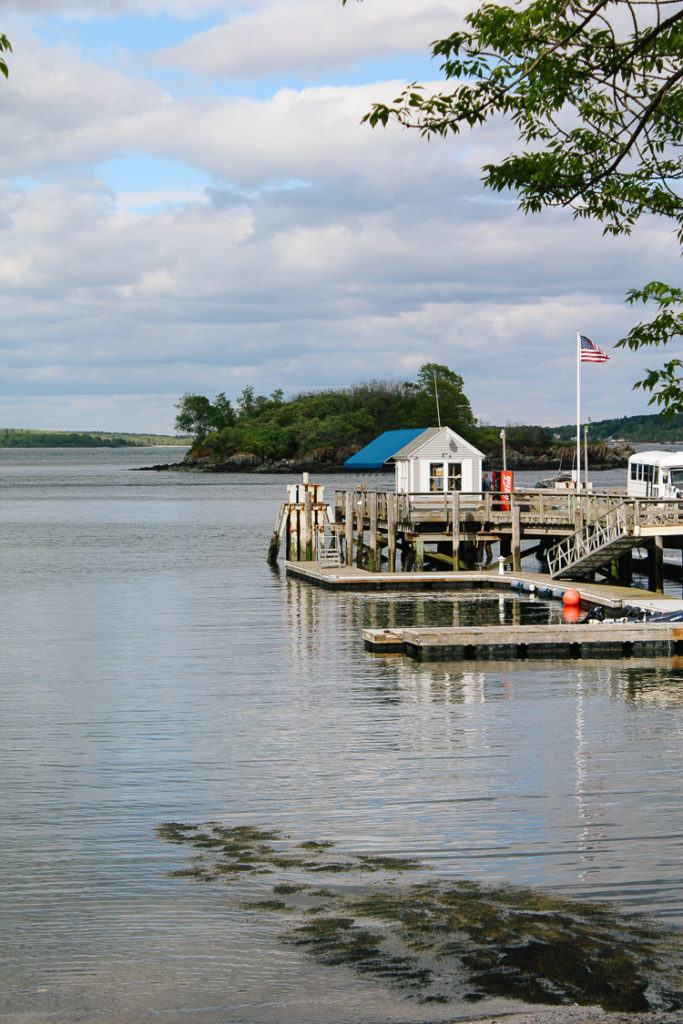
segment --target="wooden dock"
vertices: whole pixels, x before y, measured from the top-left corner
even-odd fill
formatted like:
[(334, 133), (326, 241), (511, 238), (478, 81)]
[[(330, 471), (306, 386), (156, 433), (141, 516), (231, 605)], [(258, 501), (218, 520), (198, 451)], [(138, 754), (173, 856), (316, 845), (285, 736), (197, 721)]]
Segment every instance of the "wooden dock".
[(471, 591), (475, 589), (491, 589), (534, 593), (541, 598), (562, 600), (564, 592), (569, 589), (578, 590), (583, 607), (598, 606), (615, 610), (630, 607), (650, 612), (669, 612), (683, 608), (683, 599), (656, 593), (640, 588), (566, 579), (556, 580), (543, 573), (523, 572), (506, 572), (502, 574), (494, 570), (399, 572), (373, 572), (353, 566), (340, 565), (335, 566), (313, 561), (286, 561), (285, 566), (287, 574), (315, 585), (338, 591), (418, 591), (426, 593), (436, 591)]
[(470, 492), (398, 493), (357, 487), (353, 490), (336, 490), (331, 505), (324, 501), (324, 487), (309, 483), (306, 473), (302, 483), (288, 486), (288, 500), (281, 505), (268, 552), (268, 563), (276, 564), (281, 543), (285, 541), (285, 556), (290, 562), (309, 561), (336, 567), (359, 568), (392, 576), (397, 570), (420, 575), (425, 568), (457, 572), (502, 564), (520, 573), (524, 560), (533, 554), (552, 580), (603, 578), (607, 583), (632, 584), (634, 572), (634, 553), (646, 552), (646, 559), (639, 558), (637, 568), (644, 568), (652, 591), (663, 592), (665, 547), (683, 551), (683, 499), (636, 499), (617, 491), (591, 491), (528, 489), (505, 492)]
[(669, 657), (683, 654), (683, 623), (617, 623), (606, 621), (601, 623), (540, 625), (419, 628), (363, 629), (363, 639), (367, 650), (384, 654), (402, 653), (419, 661), (519, 660), (601, 658), (617, 659), (630, 658)]
[(492, 559), (492, 545), (498, 545), (500, 556), (518, 572), (523, 558), (533, 553), (546, 564), (549, 576), (591, 577), (596, 572), (621, 582), (632, 582), (632, 553), (637, 547), (648, 551), (647, 570), (651, 589), (662, 591), (664, 546), (683, 548), (683, 500), (631, 499), (622, 492), (578, 492), (567, 490), (518, 490), (508, 493), (464, 493), (404, 494), (359, 489), (335, 492), (331, 522), (344, 563), (379, 570), (385, 561), (390, 572), (396, 569), (399, 555), (404, 569), (421, 571), (425, 563), (458, 571)]
[(683, 600), (641, 589), (607, 584), (555, 580), (544, 574), (523, 572), (502, 574), (490, 571), (455, 572), (372, 572), (352, 566), (331, 566), (314, 562), (286, 562), (287, 575), (335, 591), (430, 592), (469, 592), (490, 589), (500, 592), (533, 594), (542, 599), (561, 601), (566, 589), (578, 590), (583, 609), (600, 606), (613, 615), (602, 622), (419, 628), (363, 629), (363, 640), (367, 649), (377, 654), (401, 653), (420, 661), (438, 660), (461, 661), (540, 659), (632, 658), (673, 657), (683, 655), (683, 624), (613, 620), (627, 610), (654, 613), (667, 613), (683, 609)]

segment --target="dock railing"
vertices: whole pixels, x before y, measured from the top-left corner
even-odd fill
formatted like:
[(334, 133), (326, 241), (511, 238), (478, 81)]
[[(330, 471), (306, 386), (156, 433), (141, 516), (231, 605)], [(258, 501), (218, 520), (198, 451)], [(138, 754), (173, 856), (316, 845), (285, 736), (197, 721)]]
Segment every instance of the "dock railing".
[[(392, 491), (369, 491), (362, 488), (355, 490), (335, 490), (334, 505), (338, 522), (342, 522), (349, 507), (353, 509), (354, 516), (366, 519), (376, 515), (378, 522), (386, 524), (392, 512), (399, 527), (409, 528), (419, 523), (438, 522), (451, 529), (455, 511), (473, 520), (503, 525), (511, 521), (513, 509), (518, 509), (523, 524), (553, 524), (566, 527), (574, 527), (595, 521), (615, 506), (615, 501), (624, 500), (624, 496), (606, 492), (577, 493), (565, 490), (524, 489), (511, 492), (468, 492), (456, 491), (444, 493), (420, 492), (397, 494)], [(682, 521), (680, 511), (676, 521)]]

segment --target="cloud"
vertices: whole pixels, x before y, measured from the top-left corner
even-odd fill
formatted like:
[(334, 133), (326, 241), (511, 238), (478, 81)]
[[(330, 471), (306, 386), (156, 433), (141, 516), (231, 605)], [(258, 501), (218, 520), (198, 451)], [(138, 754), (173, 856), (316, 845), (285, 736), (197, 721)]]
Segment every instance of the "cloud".
[[(241, 6), (241, 0), (21, 0), (21, 13), (23, 17), (46, 15), (56, 16), (67, 20), (76, 19), (86, 19), (110, 18), (128, 14), (151, 16), (167, 14), (181, 18), (190, 19), (202, 13), (219, 11), (228, 12)], [(0, 0), (0, 12), (7, 11), (8, 17), (12, 17), (17, 7), (16, 0)]]
[[(71, 394), (23, 396), (16, 398), (0, 396), (0, 421), (6, 428), (25, 429), (90, 431), (174, 434), (175, 404), (178, 397), (174, 394), (145, 393), (141, 394), (123, 394), (89, 395)], [(169, 457), (168, 461), (178, 461), (177, 456)]]
[(268, 4), (237, 13), (227, 22), (196, 35), (179, 45), (161, 51), (155, 56), (158, 63), (186, 69), (202, 75), (236, 78), (255, 78), (285, 73), (314, 77), (338, 69), (350, 70), (363, 60), (405, 53), (427, 54), (431, 41), (453, 31), (458, 13), (467, 10), (464, 4), (455, 5), (431, 0), (369, 0), (365, 4), (350, 3), (343, 9), (340, 0), (289, 0)]
[[(373, 100), (396, 95), (400, 81), (278, 87), (261, 98), (196, 89), (177, 97), (149, 78), (139, 63), (114, 68), (81, 58), (78, 48), (40, 44), (24, 27), (1, 110), (4, 137), (13, 140), (0, 154), (0, 319), (0, 377), (7, 416), (16, 408), (56, 410), (63, 397), (63, 420), (22, 425), (75, 427), (73, 395), (81, 395), (80, 409), (125, 410), (124, 396), (179, 395), (186, 391), (237, 395), (247, 383), (263, 394), (349, 384), (374, 377), (409, 379), (425, 360), (443, 361), (462, 374), (476, 413), (489, 421), (571, 422), (573, 411), (573, 340), (578, 326), (608, 350), (634, 317), (621, 301), (627, 286), (651, 279), (675, 280), (677, 249), (666, 224), (642, 221), (631, 239), (602, 238), (598, 225), (574, 221), (562, 210), (527, 219), (517, 212), (514, 197), (486, 195), (480, 185), (481, 164), (513, 147), (511, 127), (497, 122), (461, 140), (427, 142), (397, 127), (374, 131), (359, 122)], [(631, 394), (631, 382), (655, 359), (621, 354), (585, 377), (586, 404), (594, 417), (642, 410), (646, 399)], [(392, 21), (379, 3), (353, 6), (353, 21), (370, 10), (368, 34), (379, 47), (379, 14)], [(137, 422), (107, 420), (113, 429), (156, 429)], [(398, 25), (409, 23), (409, 5), (396, 3)], [(170, 429), (173, 402), (156, 428)], [(279, 6), (255, 7), (254, 19)], [(105, 426), (97, 416), (79, 427)]]

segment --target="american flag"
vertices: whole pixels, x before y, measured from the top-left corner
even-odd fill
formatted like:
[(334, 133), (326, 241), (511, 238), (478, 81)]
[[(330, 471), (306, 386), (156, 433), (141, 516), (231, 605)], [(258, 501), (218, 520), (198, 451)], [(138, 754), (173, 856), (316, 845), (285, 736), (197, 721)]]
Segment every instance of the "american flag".
[(609, 356), (590, 339), (586, 336), (580, 335), (580, 358), (581, 362), (590, 362), (601, 363), (608, 360)]

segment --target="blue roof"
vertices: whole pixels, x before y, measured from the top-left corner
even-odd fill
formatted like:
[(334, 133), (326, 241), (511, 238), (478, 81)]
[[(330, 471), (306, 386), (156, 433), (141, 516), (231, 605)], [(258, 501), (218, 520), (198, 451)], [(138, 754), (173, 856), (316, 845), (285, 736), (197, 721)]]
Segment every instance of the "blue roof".
[(345, 461), (344, 466), (350, 469), (374, 469), (381, 468), (385, 463), (389, 459), (402, 448), (423, 433), (424, 427), (407, 429), (386, 431)]

